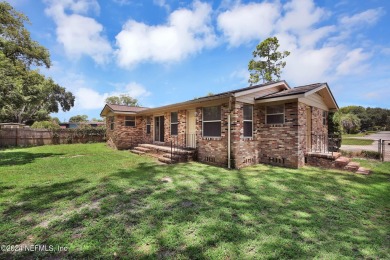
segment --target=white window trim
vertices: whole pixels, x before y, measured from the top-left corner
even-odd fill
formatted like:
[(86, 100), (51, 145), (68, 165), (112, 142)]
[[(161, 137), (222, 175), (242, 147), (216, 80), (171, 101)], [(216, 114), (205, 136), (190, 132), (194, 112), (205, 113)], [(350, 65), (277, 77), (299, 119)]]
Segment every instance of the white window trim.
[[(179, 116), (178, 112), (174, 111), (172, 112), (170, 112), (170, 135), (173, 136), (178, 136), (179, 132), (178, 126), (177, 129), (177, 134), (175, 135), (172, 134), (172, 125), (174, 124), (178, 125), (179, 123)], [(176, 123), (172, 123), (172, 113), (177, 113), (177, 121)]]
[[(109, 124), (110, 122), (110, 131), (114, 131), (115, 129), (115, 117), (114, 116), (110, 116), (109, 122), (110, 120)], [(112, 118), (112, 122), (111, 120)]]
[(215, 122), (220, 122), (222, 127), (222, 119), (218, 120), (211, 120), (205, 121), (203, 120), (204, 114), (204, 108), (213, 107), (220, 107), (221, 111), (221, 118), (222, 116), (222, 106), (218, 105), (216, 106), (214, 106), (202, 107), (202, 137), (209, 138), (221, 138), (222, 134), (222, 128), (221, 131), (221, 135), (219, 136), (205, 136), (204, 133), (204, 123)]
[[(145, 121), (146, 129), (145, 128), (146, 131), (145, 132), (146, 134), (152, 134), (151, 123), (152, 118), (148, 117), (147, 116), (145, 119), (146, 123)], [(147, 126), (149, 125), (150, 127), (150, 132), (148, 133), (147, 130)], [(149, 123), (148, 122), (148, 118), (150, 119)]]
[[(251, 136), (245, 136), (245, 134), (244, 136), (245, 132), (243, 128), (243, 138), (253, 138), (254, 124), (253, 125), (254, 109), (254, 105), (248, 104), (244, 104), (243, 107), (243, 122), (252, 122), (252, 127)], [(252, 108), (252, 119), (250, 120), (245, 120), (244, 113), (244, 106), (251, 106)], [(243, 126), (244, 127), (244, 123)]]
[[(125, 116), (124, 122), (124, 126), (127, 127), (136, 127), (137, 123), (136, 125), (136, 116)], [(128, 122), (129, 121), (134, 121), (134, 126), (126, 126), (126, 122)], [(134, 117), (134, 120), (126, 120), (126, 117)]]
[[(266, 106), (266, 111), (265, 120), (266, 124), (276, 125), (285, 124), (285, 104), (281, 104), (283, 105), (283, 113), (277, 113), (269, 114), (268, 111), (268, 107), (271, 106), (278, 106), (276, 105), (272, 105)], [(267, 116), (270, 115), (280, 115), (282, 114), (283, 116), (283, 123), (268, 123), (267, 120)]]

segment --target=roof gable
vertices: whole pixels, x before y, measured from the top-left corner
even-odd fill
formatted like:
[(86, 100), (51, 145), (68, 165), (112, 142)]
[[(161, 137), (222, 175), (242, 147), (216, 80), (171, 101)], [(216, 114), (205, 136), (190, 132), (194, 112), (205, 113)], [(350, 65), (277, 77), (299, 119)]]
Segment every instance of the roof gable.
[(274, 101), (287, 100), (297, 98), (295, 99), (299, 99), (306, 98), (316, 93), (321, 97), (329, 110), (338, 110), (338, 106), (330, 89), (327, 83), (316, 83), (312, 84), (300, 86), (262, 97), (256, 98), (257, 103), (266, 103)]
[(99, 115), (104, 116), (106, 115), (110, 112), (118, 114), (135, 114), (142, 111), (149, 109), (145, 107), (139, 107), (122, 105), (108, 104), (106, 104)]

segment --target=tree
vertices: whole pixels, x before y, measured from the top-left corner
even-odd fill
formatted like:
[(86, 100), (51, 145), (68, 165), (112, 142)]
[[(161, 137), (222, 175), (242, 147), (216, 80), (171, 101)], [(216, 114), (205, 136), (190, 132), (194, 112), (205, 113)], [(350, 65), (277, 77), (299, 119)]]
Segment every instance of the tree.
[(137, 99), (133, 98), (128, 95), (124, 94), (117, 96), (111, 96), (106, 98), (105, 102), (108, 104), (122, 105), (131, 106), (139, 106), (138, 101)]
[(86, 115), (75, 115), (77, 116), (72, 116), (69, 120), (69, 122), (87, 122), (88, 120), (88, 116)]
[(19, 122), (48, 120), (50, 113), (59, 111), (59, 106), (64, 111), (68, 111), (74, 104), (75, 98), (71, 92), (67, 92), (64, 88), (55, 83), (51, 78), (47, 78), (40, 74), (38, 70), (31, 70), (30, 66), (43, 66), (50, 67), (50, 60), (49, 51), (31, 39), (30, 34), (24, 27), (24, 22), (29, 22), (28, 18), (14, 9), (7, 2), (0, 2), (0, 121), (13, 122)]
[(250, 75), (249, 83), (253, 84), (258, 82), (262, 79), (263, 83), (278, 80), (280, 79), (281, 69), (285, 67), (286, 63), (287, 62), (281, 61), (291, 53), (287, 51), (281, 52), (277, 51), (280, 45), (278, 39), (275, 37), (270, 37), (258, 44), (255, 51), (253, 53), (253, 59), (249, 60), (248, 68)]
[(343, 132), (349, 134), (353, 133), (357, 133), (359, 130), (361, 125), (360, 120), (356, 115), (351, 113), (345, 114), (339, 113), (341, 112), (336, 112), (334, 116), (334, 120), (338, 123), (342, 131)]

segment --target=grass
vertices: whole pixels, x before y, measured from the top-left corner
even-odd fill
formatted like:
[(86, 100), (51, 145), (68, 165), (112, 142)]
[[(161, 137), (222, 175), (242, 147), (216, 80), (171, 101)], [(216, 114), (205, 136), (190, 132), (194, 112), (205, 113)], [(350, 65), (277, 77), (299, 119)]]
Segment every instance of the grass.
[(290, 169), (261, 165), (250, 167), (240, 170), (229, 170), (196, 163), (172, 165), (159, 165), (151, 158), (134, 155), (126, 151), (109, 150), (102, 144), (73, 144), (0, 151), (0, 245), (27, 245), (36, 244), (68, 247), (66, 252), (0, 252), (0, 258), (114, 258), (216, 259), (244, 259), (255, 258), (290, 259), (295, 258), (350, 259), (359, 258), (380, 259), (389, 257), (390, 189), (390, 163), (361, 161), (372, 168), (374, 173), (369, 176), (356, 175), (352, 173), (307, 167), (300, 169)]
[(374, 141), (375, 140), (368, 139), (364, 139), (348, 138), (343, 138), (342, 141), (342, 145), (371, 145)]
[(342, 138), (357, 137), (363, 137), (368, 135), (371, 134), (377, 133), (379, 131), (365, 131), (367, 132), (362, 132), (354, 134), (342, 134)]

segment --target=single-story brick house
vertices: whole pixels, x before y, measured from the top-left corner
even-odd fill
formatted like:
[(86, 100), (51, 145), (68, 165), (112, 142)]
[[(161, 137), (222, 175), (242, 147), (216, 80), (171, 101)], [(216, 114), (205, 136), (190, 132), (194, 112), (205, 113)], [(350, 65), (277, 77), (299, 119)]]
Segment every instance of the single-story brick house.
[(172, 141), (178, 143), (182, 147), (196, 149), (198, 161), (230, 168), (239, 168), (259, 163), (267, 163), (296, 168), (305, 165), (305, 153), (314, 151), (316, 146), (324, 146), (328, 131), (327, 115), (329, 111), (336, 111), (338, 106), (327, 83), (318, 83), (292, 88), (284, 81), (278, 81), (244, 88), (155, 108), (133, 107), (106, 104), (101, 113), (101, 117), (106, 117), (107, 129), (107, 143), (119, 149), (128, 149), (143, 143), (151, 143), (170, 146)]

